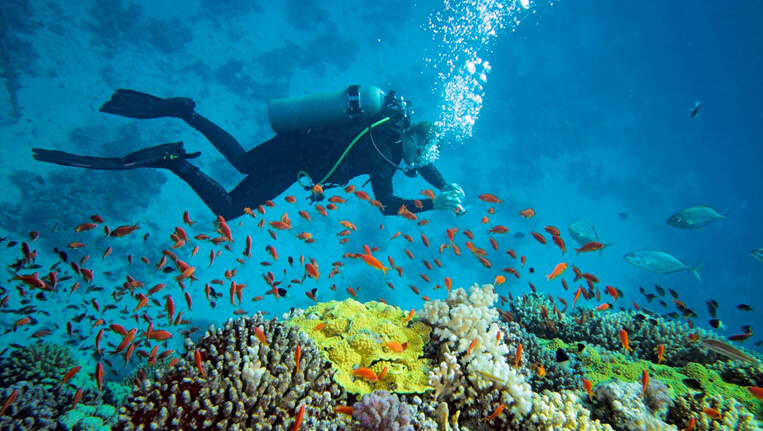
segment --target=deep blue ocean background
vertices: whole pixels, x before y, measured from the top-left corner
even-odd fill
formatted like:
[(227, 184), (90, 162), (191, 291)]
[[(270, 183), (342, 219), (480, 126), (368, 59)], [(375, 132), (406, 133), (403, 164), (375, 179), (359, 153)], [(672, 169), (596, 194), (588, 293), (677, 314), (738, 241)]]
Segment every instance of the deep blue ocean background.
[[(630, 310), (632, 301), (662, 314), (676, 310), (669, 295), (647, 304), (638, 287), (653, 293), (655, 283), (673, 290), (698, 315), (693, 324), (708, 328), (707, 298), (719, 301), (718, 317), (729, 327), (722, 335), (739, 334), (744, 324), (763, 332), (763, 265), (750, 252), (762, 246), (763, 77), (763, 4), (759, 1), (733, 2), (532, 2), (528, 10), (517, 4), (508, 10), (490, 2), (450, 2), (455, 11), (498, 11), (495, 36), (478, 34), (477, 17), (467, 46), (442, 42), (442, 30), (434, 16), (449, 16), (443, 1), (346, 2), (288, 1), (274, 3), (206, 0), (131, 4), (120, 0), (55, 2), (11, 0), (2, 3), (2, 90), (0, 94), (0, 238), (0, 257), (5, 268), (21, 256), (20, 245), (26, 240), (38, 253), (41, 277), (58, 259), (52, 248), (66, 249), (73, 261), (91, 254), (84, 266), (95, 269), (98, 291), (67, 293), (74, 280), (64, 281), (62, 293), (31, 299), (31, 304), (51, 314), (33, 313), (36, 323), (6, 334), (21, 314), (0, 313), (0, 351), (12, 342), (27, 343), (30, 333), (45, 328), (53, 330), (47, 341), (65, 340), (65, 322), (83, 311), (95, 316), (90, 300), (113, 304), (112, 293), (130, 275), (150, 286), (165, 281), (179, 311), (203, 330), (233, 316), (233, 310), (267, 311), (276, 317), (291, 307), (307, 308), (313, 302), (303, 293), (317, 286), (317, 300), (345, 299), (353, 286), (362, 302), (381, 298), (406, 310), (423, 304), (410, 285), (432, 299), (444, 298), (443, 277), (452, 277), (454, 287), (491, 283), (503, 267), (519, 268), (522, 277), (509, 276), (497, 293), (516, 296), (530, 291), (529, 284), (570, 302), (577, 285), (568, 271), (569, 292), (545, 278), (559, 261), (575, 265), (625, 292), (616, 304)], [(248, 216), (233, 221), (233, 253), (197, 240), (177, 252), (197, 269), (198, 282), (186, 287), (194, 301), (190, 311), (171, 275), (152, 271), (186, 210), (197, 223), (188, 233), (212, 235), (215, 217), (183, 182), (162, 169), (110, 172), (81, 170), (34, 162), (32, 146), (100, 156), (119, 156), (150, 145), (183, 140), (188, 150), (203, 152), (194, 162), (229, 189), (243, 179), (202, 136), (177, 119), (136, 120), (99, 114), (98, 109), (116, 88), (130, 88), (164, 97), (193, 97), (199, 112), (222, 126), (249, 148), (271, 137), (266, 108), (270, 99), (338, 90), (356, 82), (395, 91), (413, 102), (414, 120), (435, 120), (457, 108), (453, 97), (445, 97), (442, 86), (460, 76), (469, 57), (489, 61), (490, 71), (481, 89), (465, 88), (481, 98), (477, 121), (443, 149), (436, 164), (447, 180), (463, 186), (469, 211), (461, 218), (440, 211), (422, 215), (432, 221), (424, 227), (398, 217), (387, 217), (355, 198), (324, 219), (306, 204), (306, 192), (295, 185), (264, 215), (269, 222), (288, 212), (295, 228), (273, 239)], [(701, 264), (702, 284), (687, 271), (665, 276), (640, 270), (621, 259), (624, 254), (637, 249), (667, 250), (691, 266)], [(285, 259), (302, 255), (318, 260), (322, 278), (291, 285), (287, 299), (269, 296), (261, 274), (271, 270), (284, 286), (304, 273)], [(667, 218), (685, 207), (711, 205), (729, 217), (698, 230), (680, 230), (666, 225)], [(230, 305), (226, 283), (213, 311), (205, 300), (203, 285), (238, 267), (237, 282), (247, 284), (242, 305)], [(602, 242), (610, 244), (604, 252), (575, 255), (567, 227), (578, 220), (594, 225)], [(392, 256), (405, 273), (383, 275), (359, 261), (341, 258), (347, 252), (362, 252), (362, 244), (379, 247), (380, 261)], [(101, 231), (73, 232), (93, 214), (100, 214), (111, 227), (139, 223), (140, 230), (126, 238), (102, 238)], [(540, 245), (529, 234), (550, 224), (560, 228), (569, 250), (564, 255), (552, 244)], [(109, 322), (135, 326), (129, 312), (138, 302), (125, 296), (117, 309), (100, 314)], [(487, 270), (463, 247), (465, 228), (474, 232), (476, 245), (487, 250), (493, 266)], [(428, 184), (399, 174), (395, 179), (396, 195), (414, 198)], [(455, 227), (463, 254), (437, 253), (447, 228)], [(5, 309), (19, 309), (23, 300), (8, 269), (0, 284), (11, 297)], [(499, 237), (500, 251), (490, 250), (486, 230), (497, 223), (512, 231)], [(488, 192), (504, 200), (486, 224), (480, 223), (490, 205), (476, 198)], [(349, 220), (359, 227), (347, 244), (339, 245), (340, 220)], [(80, 346), (88, 355), (94, 333), (86, 319), (76, 330), (89, 339)], [(246, 234), (254, 237), (254, 256), (240, 265)], [(318, 241), (307, 245), (293, 237), (301, 231), (310, 231)], [(509, 247), (528, 259), (524, 268), (504, 253)], [(444, 267), (428, 271), (420, 261), (440, 258)], [(265, 251), (266, 244), (277, 247), (280, 258), (274, 265)], [(342, 261), (341, 275), (327, 279), (333, 261)], [(516, 216), (527, 207), (538, 214), (529, 220)], [(87, 249), (67, 250), (71, 241), (87, 242)], [(224, 251), (209, 268), (208, 257), (212, 249)], [(397, 230), (410, 235), (415, 243), (392, 237)], [(161, 314), (164, 299), (149, 308), (151, 315)], [(762, 338), (757, 333), (743, 345), (752, 349)], [(297, 210), (310, 211), (312, 223), (298, 217)], [(689, 116), (697, 100), (703, 102), (698, 116)], [(109, 333), (105, 342), (118, 344), (120, 336)], [(421, 244), (420, 232), (432, 241), (429, 249)], [(284, 196), (295, 195), (298, 204), (286, 204)], [(448, 58), (457, 66), (451, 72), (443, 65)], [(738, 303), (752, 306), (751, 312), (737, 310)], [(28, 236), (32, 230), (41, 234), (33, 243)], [(360, 188), (366, 178), (356, 178), (352, 184)], [(100, 261), (109, 245), (114, 253)]]

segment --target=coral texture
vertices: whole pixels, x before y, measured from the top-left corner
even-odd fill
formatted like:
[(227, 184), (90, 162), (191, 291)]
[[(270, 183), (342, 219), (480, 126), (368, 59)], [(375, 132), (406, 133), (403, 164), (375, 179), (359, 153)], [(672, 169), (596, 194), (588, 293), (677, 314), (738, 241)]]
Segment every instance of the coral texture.
[[(302, 316), (292, 318), (288, 321), (308, 333), (336, 369), (335, 380), (350, 393), (365, 394), (377, 390), (387, 390), (399, 393), (422, 393), (428, 389), (427, 382), (428, 361), (424, 358), (424, 346), (429, 342), (431, 328), (417, 319), (404, 323), (407, 314), (398, 308), (373, 301), (363, 304), (351, 299), (340, 302), (334, 301), (315, 305), (307, 309)], [(386, 366), (388, 370), (385, 378), (373, 382), (353, 375), (352, 371), (358, 367), (371, 368), (378, 376)], [(403, 351), (397, 352), (388, 347), (388, 342), (408, 343)], [(312, 331), (320, 322), (325, 324), (322, 330)]]
[[(127, 405), (121, 408), (117, 430), (147, 429), (173, 429), (196, 430), (214, 428), (220, 430), (254, 429), (269, 430), (283, 430), (293, 428), (297, 411), (305, 405), (305, 411), (302, 426), (306, 429), (337, 429), (337, 415), (332, 409), (336, 400), (344, 396), (344, 392), (333, 381), (333, 370), (307, 335), (298, 328), (271, 320), (266, 322), (258, 315), (252, 318), (243, 318), (228, 321), (223, 328), (211, 329), (194, 345), (187, 339), (185, 359), (156, 382), (145, 378), (128, 398)], [(302, 351), (298, 370), (295, 362), (298, 345)], [(260, 341), (256, 327), (264, 334), (265, 342)]]
[(441, 343), (439, 359), (440, 365), (431, 372), (429, 381), (438, 397), (445, 394), (453, 409), (460, 412), (462, 422), (473, 428), (485, 427), (485, 420), (502, 404), (506, 411), (486, 423), (492, 426), (506, 427), (513, 417), (522, 417), (532, 410), (532, 390), (522, 374), (527, 373), (526, 360), (517, 357), (520, 343), (518, 334), (505, 331), (509, 328), (498, 323), (498, 311), (492, 306), (498, 297), (491, 285), (479, 286), (475, 284), (467, 292), (461, 288), (452, 290), (447, 299), (427, 302), (421, 315), (423, 319), (433, 325), (436, 342)]
[(363, 396), (362, 400), (354, 405), (353, 417), (363, 429), (371, 431), (414, 431), (414, 427), (411, 424), (411, 410), (407, 404), (401, 403), (397, 395), (392, 395), (386, 391), (377, 391)]
[(590, 411), (585, 408), (577, 395), (573, 392), (567, 390), (559, 392), (544, 391), (540, 394), (533, 394), (533, 410), (530, 416), (517, 429), (532, 431), (559, 430), (579, 430), (602, 431), (613, 431), (611, 426), (590, 418)]
[(13, 350), (10, 354), (0, 365), (0, 387), (7, 387), (21, 381), (52, 386), (59, 384), (65, 373), (77, 363), (68, 347), (49, 343), (37, 343)]

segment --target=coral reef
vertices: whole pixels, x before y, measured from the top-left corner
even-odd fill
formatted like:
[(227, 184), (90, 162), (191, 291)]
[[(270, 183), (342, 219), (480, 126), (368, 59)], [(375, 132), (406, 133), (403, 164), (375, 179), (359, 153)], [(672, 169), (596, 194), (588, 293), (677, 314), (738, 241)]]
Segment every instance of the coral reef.
[[(680, 429), (685, 428), (693, 417), (695, 421), (695, 431), (761, 431), (760, 424), (751, 413), (746, 410), (744, 406), (732, 398), (725, 398), (721, 395), (709, 396), (692, 396), (687, 394), (676, 398), (668, 412), (667, 421), (677, 424)], [(713, 419), (703, 412), (703, 408), (711, 408), (716, 410), (721, 414), (721, 419)]]
[(607, 424), (603, 424), (598, 420), (590, 418), (591, 412), (584, 407), (579, 398), (574, 392), (565, 390), (560, 392), (545, 391), (533, 395), (533, 410), (529, 417), (524, 421), (518, 429), (529, 431), (566, 430), (612, 431), (612, 427)]
[(353, 418), (357, 420), (359, 426), (366, 430), (373, 431), (414, 431), (414, 427), (411, 424), (412, 414), (408, 404), (401, 403), (397, 395), (392, 395), (386, 391), (375, 391), (365, 395), (360, 402), (354, 404)]
[(35, 343), (12, 351), (9, 356), (0, 363), (0, 387), (7, 387), (21, 381), (25, 381), (34, 384), (41, 384), (51, 387), (59, 384), (65, 373), (76, 365), (75, 359), (68, 347), (49, 343)]
[(15, 401), (11, 403), (5, 412), (0, 418), (0, 429), (5, 430), (58, 430), (58, 419), (70, 408), (73, 401), (74, 392), (65, 390), (59, 391), (52, 391), (41, 385), (35, 385), (22, 381), (6, 387), (0, 393), (0, 400), (5, 401), (10, 396), (14, 389), (18, 391)]
[(59, 419), (58, 423), (67, 430), (80, 430), (110, 431), (117, 418), (115, 406), (103, 404), (98, 407), (94, 406), (78, 404), (75, 408), (68, 411)]
[[(596, 344), (614, 352), (623, 350), (617, 335), (621, 329), (627, 331), (633, 358), (658, 362), (656, 350), (658, 345), (665, 345), (663, 365), (682, 366), (690, 362), (707, 364), (730, 359), (717, 353), (703, 349), (701, 343), (691, 342), (690, 333), (702, 339), (703, 337), (720, 338), (713, 332), (691, 327), (683, 321), (672, 321), (645, 309), (616, 312), (594, 312), (589, 308), (577, 307), (578, 312), (571, 311), (565, 314), (550, 313), (555, 309), (555, 304), (546, 296), (534, 292), (511, 302), (511, 317), (528, 331), (542, 338), (558, 338), (567, 343), (571, 343), (584, 340), (590, 344)], [(549, 319), (542, 317), (541, 308), (548, 310)], [(760, 355), (750, 351), (744, 352), (760, 359)]]
[[(516, 358), (520, 343), (518, 334), (505, 331), (498, 322), (498, 311), (492, 306), (498, 297), (491, 285), (479, 286), (475, 284), (467, 292), (461, 288), (452, 290), (445, 301), (437, 300), (426, 303), (421, 313), (422, 319), (435, 326), (433, 343), (440, 343), (439, 366), (432, 370), (429, 381), (437, 396), (448, 404), (448, 410), (460, 412), (460, 424), (476, 430), (489, 426), (507, 427), (509, 423), (530, 413), (532, 406), (532, 391), (523, 374), (530, 373), (525, 367), (527, 360)], [(483, 421), (503, 404), (505, 411), (489, 421)]]
[[(425, 344), (429, 341), (431, 329), (428, 325), (416, 320), (404, 324), (406, 314), (398, 308), (373, 301), (363, 304), (351, 299), (340, 302), (334, 301), (318, 304), (307, 309), (303, 315), (290, 319), (289, 323), (296, 325), (309, 334), (336, 370), (335, 379), (349, 393), (366, 394), (376, 390), (387, 390), (399, 393), (422, 393), (428, 389), (427, 380), (428, 361), (423, 357)], [(352, 371), (358, 367), (368, 368), (378, 375), (387, 367), (387, 376), (374, 382), (353, 375)], [(386, 345), (390, 342), (408, 343), (403, 351), (396, 352)], [(326, 324), (321, 330), (313, 331), (320, 322)]]
[[(266, 430), (283, 430), (293, 428), (296, 414), (301, 406), (305, 406), (303, 425), (306, 429), (334, 430), (343, 423), (332, 409), (336, 401), (344, 396), (343, 390), (333, 382), (334, 371), (308, 336), (296, 327), (273, 320), (265, 321), (260, 314), (250, 318), (242, 318), (228, 321), (223, 328), (212, 328), (195, 344), (186, 339), (186, 358), (158, 380), (144, 379), (128, 398), (126, 405), (121, 408), (119, 421), (114, 430), (147, 429), (207, 429), (212, 426), (220, 430), (251, 428)], [(301, 352), (299, 364), (295, 363), (298, 346)]]
[[(507, 333), (517, 334), (524, 347), (524, 355), (535, 370), (527, 379), (534, 391), (539, 393), (546, 389), (554, 391), (577, 389), (584, 374), (583, 364), (577, 359), (581, 348), (576, 344), (568, 345), (559, 339), (543, 340), (532, 334), (522, 330), (516, 322), (509, 322), (504, 324)], [(564, 350), (570, 359), (569, 364), (561, 364), (557, 362), (556, 357), (558, 349)], [(541, 376), (537, 371), (539, 365), (545, 369), (545, 376)]]
[[(594, 417), (609, 422), (615, 430), (632, 431), (678, 430), (677, 428), (666, 423), (654, 414), (655, 412), (645, 403), (640, 384), (623, 382), (616, 380), (601, 383), (593, 389), (595, 401), (592, 413)], [(663, 408), (662, 403), (653, 403), (651, 404)], [(660, 393), (661, 388), (654, 389)]]

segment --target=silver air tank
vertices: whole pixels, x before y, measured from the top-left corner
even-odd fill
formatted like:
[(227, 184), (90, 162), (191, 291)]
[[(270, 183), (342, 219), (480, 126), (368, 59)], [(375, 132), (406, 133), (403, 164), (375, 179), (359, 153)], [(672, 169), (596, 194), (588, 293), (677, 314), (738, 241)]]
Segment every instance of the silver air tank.
[(363, 86), (353, 85), (343, 90), (327, 93), (312, 94), (295, 97), (278, 99), (270, 101), (268, 107), (268, 114), (271, 127), (276, 133), (291, 132), (317, 127), (335, 126), (358, 120), (368, 121), (382, 109), (386, 95), (380, 88), (373, 86)]

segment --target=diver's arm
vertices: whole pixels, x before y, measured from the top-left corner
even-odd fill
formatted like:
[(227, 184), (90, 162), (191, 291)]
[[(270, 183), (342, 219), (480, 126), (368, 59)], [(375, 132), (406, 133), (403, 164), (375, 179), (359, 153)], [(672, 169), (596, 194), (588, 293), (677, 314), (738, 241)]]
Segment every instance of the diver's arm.
[(423, 208), (417, 207), (413, 199), (405, 199), (398, 197), (393, 194), (392, 178), (386, 179), (380, 176), (372, 175), (371, 182), (374, 198), (382, 203), (383, 207), (380, 212), (385, 215), (397, 215), (401, 206), (405, 205), (408, 210), (414, 213), (417, 213), (434, 209), (433, 201), (427, 198), (419, 199)]
[(432, 162), (428, 164), (420, 167), (417, 170), (426, 181), (433, 186), (440, 190), (447, 184), (443, 177), (439, 171)]

